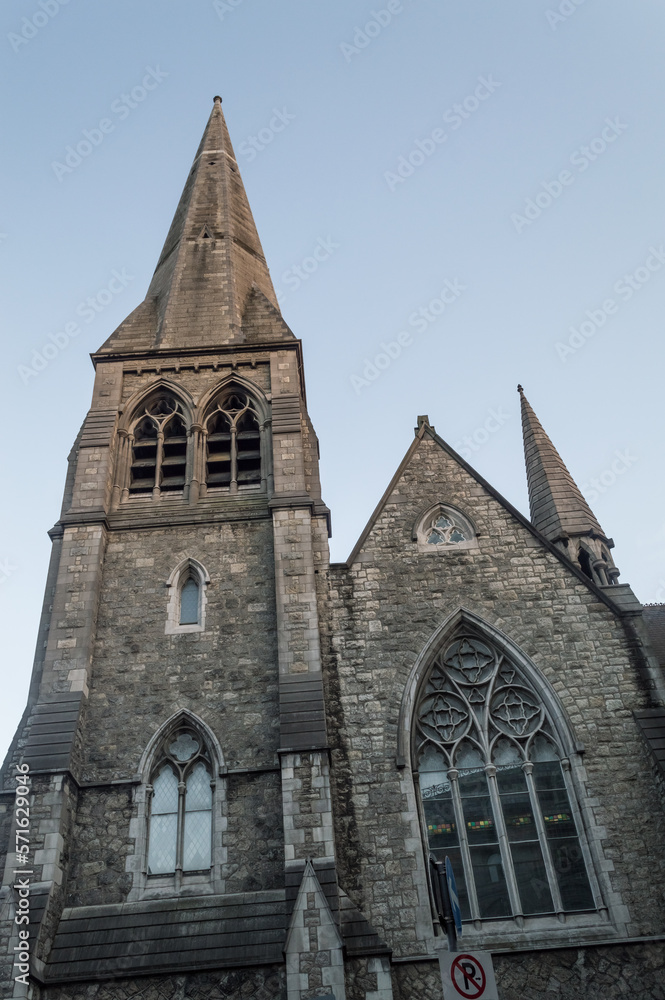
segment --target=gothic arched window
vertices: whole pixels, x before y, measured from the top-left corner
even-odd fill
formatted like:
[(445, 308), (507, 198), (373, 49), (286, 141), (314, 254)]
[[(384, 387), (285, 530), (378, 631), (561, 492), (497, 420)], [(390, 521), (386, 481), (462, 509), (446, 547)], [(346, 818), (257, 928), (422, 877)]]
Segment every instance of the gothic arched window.
[(207, 601), (206, 588), (210, 581), (209, 575), (201, 563), (192, 558), (187, 558), (177, 565), (168, 579), (169, 595), (165, 633), (172, 634), (196, 632), (205, 630), (205, 614)]
[(151, 398), (139, 411), (133, 430), (129, 491), (130, 495), (179, 491), (183, 490), (186, 480), (187, 452), (187, 429), (184, 413), (180, 403), (169, 392), (161, 392)]
[(212, 810), (213, 798), (210, 756), (199, 734), (189, 727), (182, 727), (168, 737), (158, 752), (151, 780), (148, 831), (148, 875), (156, 875), (209, 870), (211, 866), (212, 834)]
[(261, 424), (259, 414), (253, 401), (249, 394), (239, 389), (233, 389), (218, 397), (206, 422), (206, 483), (208, 488), (225, 487), (234, 493), (240, 487), (260, 484), (265, 477), (262, 472), (261, 435)]
[(460, 512), (447, 504), (439, 503), (428, 509), (426, 513), (420, 516), (413, 529), (413, 539), (418, 542), (418, 547), (421, 552), (442, 552), (447, 550), (476, 548), (477, 544), (475, 531), (469, 519)]
[(514, 662), (489, 640), (465, 628), (454, 637), (436, 658), (420, 692), (415, 718), (415, 761), (429, 849), (438, 861), (449, 855), (456, 875), (463, 918), (477, 920), (589, 911), (597, 909), (585, 859), (585, 849), (580, 838), (575, 797), (570, 780), (570, 767), (542, 699)]
[(189, 576), (184, 583), (180, 591), (180, 605), (179, 624), (184, 625), (199, 624), (200, 612), (199, 608), (200, 602), (200, 588), (198, 580), (193, 576)]

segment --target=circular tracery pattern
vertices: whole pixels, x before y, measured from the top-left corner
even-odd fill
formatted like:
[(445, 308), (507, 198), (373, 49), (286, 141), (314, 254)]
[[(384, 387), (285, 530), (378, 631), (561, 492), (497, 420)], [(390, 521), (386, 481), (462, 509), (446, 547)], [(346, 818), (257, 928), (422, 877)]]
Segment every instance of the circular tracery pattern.
[(460, 633), (436, 659), (422, 690), (417, 712), (417, 723), (421, 736), (421, 749), (431, 742), (448, 751), (452, 757), (455, 745), (468, 734), (483, 748), (489, 763), (491, 745), (500, 734), (522, 743), (539, 730), (550, 731), (540, 699), (514, 664), (509, 661), (501, 651), (488, 642), (472, 634)]
[(485, 682), (492, 675), (495, 665), (495, 657), (491, 650), (483, 643), (476, 639), (465, 638), (453, 643), (445, 653), (444, 662), (453, 677), (461, 683), (474, 685)]
[(491, 705), (491, 714), (493, 722), (502, 732), (520, 737), (530, 735), (538, 729), (542, 720), (542, 710), (534, 695), (523, 687), (512, 686), (499, 689), (494, 695)]
[(446, 692), (440, 692), (425, 698), (421, 705), (420, 716), (420, 724), (422, 729), (430, 738), (440, 743), (449, 743), (462, 737), (468, 730), (470, 722), (470, 714), (461, 698)]

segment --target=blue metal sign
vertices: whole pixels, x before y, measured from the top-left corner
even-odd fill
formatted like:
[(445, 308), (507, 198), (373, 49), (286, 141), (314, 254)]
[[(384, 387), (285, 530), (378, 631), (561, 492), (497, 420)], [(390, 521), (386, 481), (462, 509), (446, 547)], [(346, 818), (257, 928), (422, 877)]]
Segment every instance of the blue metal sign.
[(461, 912), (454, 873), (452, 865), (448, 856), (445, 856), (445, 864), (446, 878), (450, 902), (458, 938), (462, 936), (462, 921)]

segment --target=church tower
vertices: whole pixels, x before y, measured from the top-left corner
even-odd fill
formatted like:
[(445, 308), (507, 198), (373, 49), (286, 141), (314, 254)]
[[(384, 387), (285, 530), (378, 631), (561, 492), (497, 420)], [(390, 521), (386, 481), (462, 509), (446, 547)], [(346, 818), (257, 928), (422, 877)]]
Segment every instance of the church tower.
[[(4, 787), (12, 784), (14, 763), (28, 767), (34, 796), (29, 857), (33, 974), (43, 984), (220, 970), (245, 970), (279, 994), (286, 932), (290, 997), (318, 976), (300, 970), (302, 953), (328, 956), (317, 980), (344, 996), (320, 651), (319, 578), (327, 564), (328, 512), (320, 497), (316, 437), (307, 413), (301, 345), (282, 318), (218, 98), (215, 103), (145, 299), (93, 357), (96, 373), (92, 404), (70, 456), (62, 516), (51, 532), (53, 553), (29, 705), (10, 752)], [(13, 996), (11, 951), (19, 943), (6, 887), (2, 979)], [(4, 886), (14, 884), (14, 853), (5, 865)], [(298, 894), (306, 863), (309, 892)]]
[[(307, 412), (301, 345), (282, 317), (217, 97), (145, 299), (96, 352), (93, 401), (70, 455), (62, 511), (57, 522), (28, 704), (3, 767), (0, 794), (0, 995), (40, 1000), (442, 1000), (440, 960), (447, 948), (432, 889), (431, 859), (454, 866), (466, 953), (492, 953), (501, 1000), (536, 1000), (555, 991), (561, 1000), (660, 997), (665, 923), (664, 785), (665, 767), (665, 606), (644, 610), (616, 570), (607, 537), (521, 393), (531, 520), (520, 514), (419, 416), (413, 442), (346, 562), (328, 562), (329, 511), (321, 498), (317, 440)], [(456, 993), (481, 999), (483, 989), (462, 979)]]

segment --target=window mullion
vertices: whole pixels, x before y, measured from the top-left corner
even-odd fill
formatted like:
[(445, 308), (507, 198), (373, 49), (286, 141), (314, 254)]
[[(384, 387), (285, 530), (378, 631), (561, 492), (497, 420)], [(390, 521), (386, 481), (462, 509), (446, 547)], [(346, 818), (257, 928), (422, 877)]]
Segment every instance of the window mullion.
[(184, 839), (185, 811), (186, 783), (181, 779), (178, 784), (178, 812), (177, 831), (176, 854), (176, 876), (181, 878), (183, 869)]
[(472, 863), (466, 832), (466, 825), (458, 782), (458, 772), (455, 768), (448, 770), (447, 774), (451, 787), (451, 792), (459, 836), (459, 844), (465, 870), (465, 878), (470, 909), (472, 919), (477, 922), (481, 919)]
[(155, 468), (155, 481), (153, 489), (153, 499), (159, 499), (161, 492), (160, 488), (161, 470), (163, 455), (164, 435), (160, 426), (157, 438), (157, 444)]
[(499, 794), (496, 779), (496, 765), (488, 764), (485, 769), (497, 831), (499, 847), (501, 853), (508, 892), (513, 915), (518, 921), (523, 920), (522, 906), (512, 862), (512, 857)]
[(554, 907), (556, 913), (560, 920), (564, 918), (564, 909), (554, 865), (545, 828), (541, 809), (533, 777), (533, 763), (527, 762), (522, 765), (529, 793), (534, 817), (540, 842)]
[(230, 492), (236, 492), (238, 488), (237, 475), (238, 475), (237, 442), (237, 433), (236, 422), (234, 421), (231, 427), (230, 456), (231, 460), (231, 468), (230, 473), (231, 477), (230, 484)]

